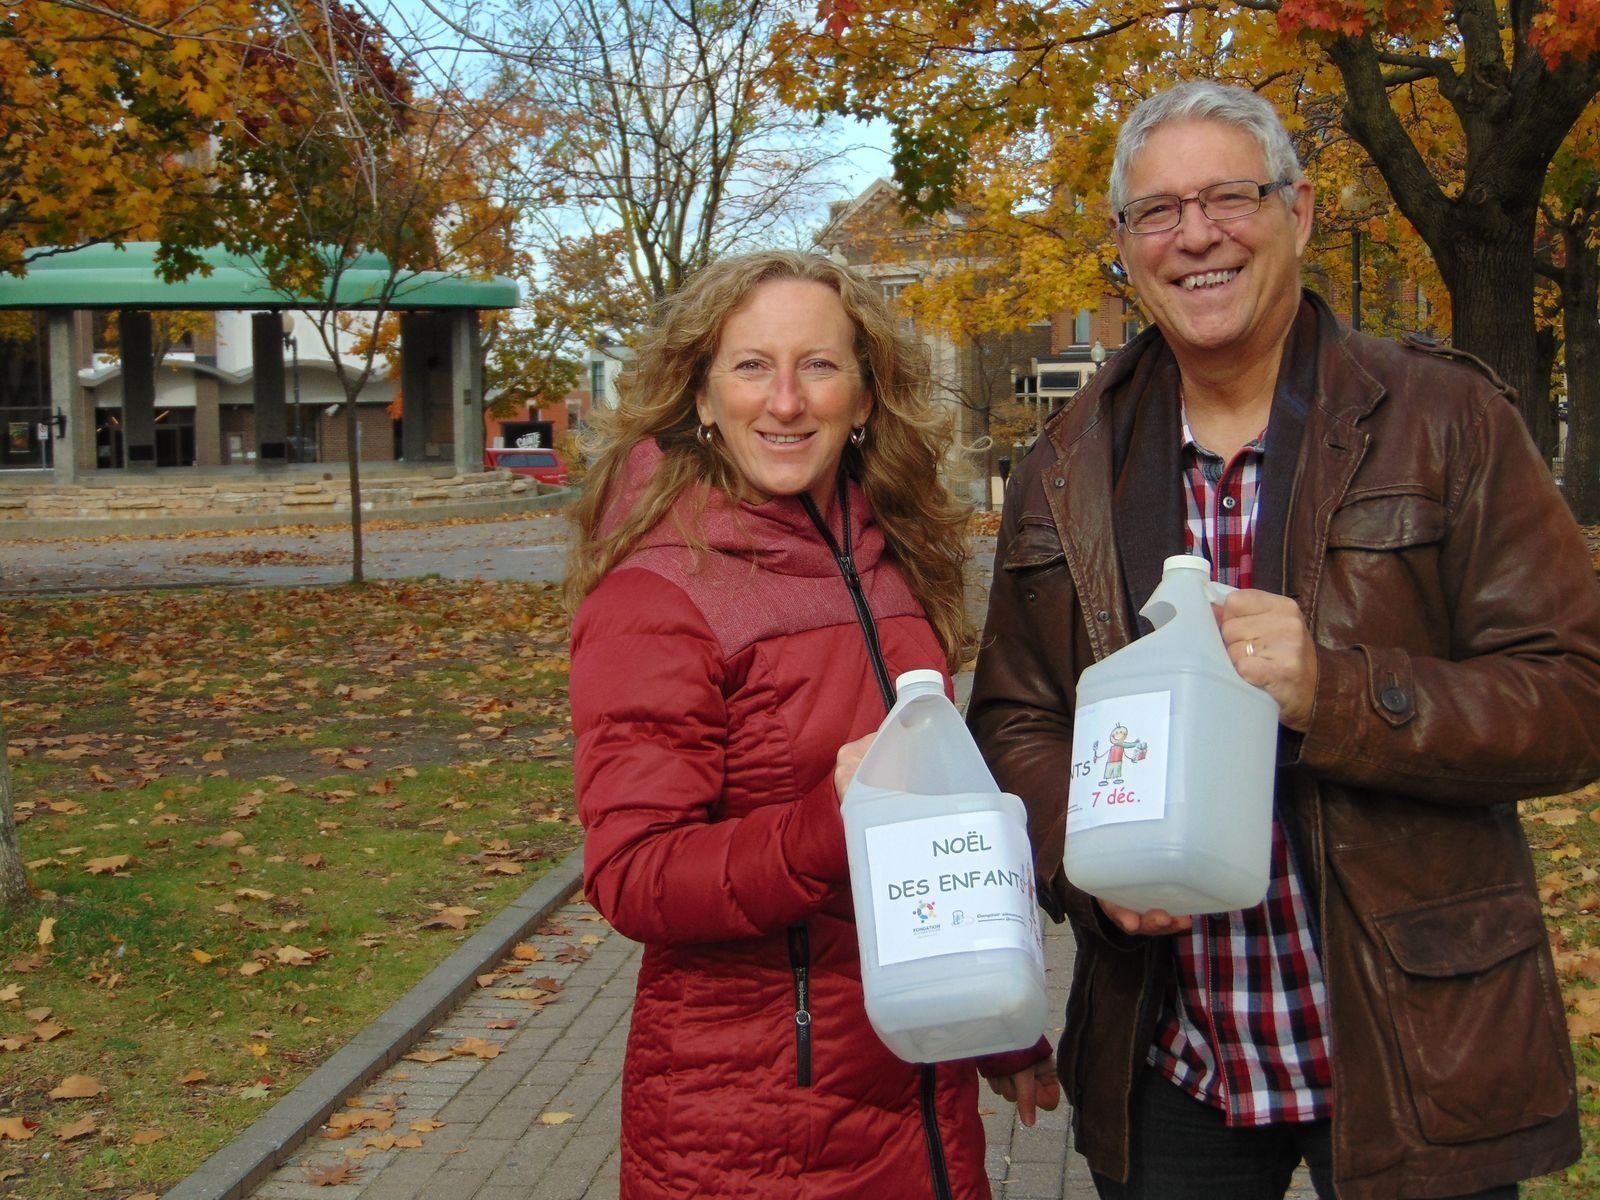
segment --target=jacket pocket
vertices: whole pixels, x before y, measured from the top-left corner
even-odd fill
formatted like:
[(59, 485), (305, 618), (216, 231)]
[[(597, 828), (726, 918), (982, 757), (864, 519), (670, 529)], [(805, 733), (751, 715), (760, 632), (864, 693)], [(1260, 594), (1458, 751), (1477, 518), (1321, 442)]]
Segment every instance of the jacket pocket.
[(1035, 518), (1033, 522), (1025, 518), (1008, 545), (1001, 567), (1008, 572), (1025, 572), (1065, 563), (1065, 555), (1061, 540), (1053, 523)]
[(1546, 935), (1537, 902), (1521, 885), (1510, 884), (1373, 917), (1390, 955), (1386, 965), (1391, 1013), (1421, 1132), (1431, 1143), (1456, 1144), (1497, 1138), (1559, 1117), (1572, 1102), (1571, 1071), (1558, 1005), (1552, 1001), (1553, 978), (1546, 978), (1542, 958)]
[(1389, 551), (1434, 544), (1443, 540), (1446, 526), (1444, 507), (1431, 496), (1415, 491), (1377, 491), (1348, 496), (1344, 504), (1332, 514), (1327, 545), (1332, 549)]

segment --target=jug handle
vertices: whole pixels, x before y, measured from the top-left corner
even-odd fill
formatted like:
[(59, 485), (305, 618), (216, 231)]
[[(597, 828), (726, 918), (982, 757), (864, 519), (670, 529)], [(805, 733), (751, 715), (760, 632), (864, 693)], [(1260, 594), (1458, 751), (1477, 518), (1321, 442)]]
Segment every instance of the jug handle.
[(1210, 602), (1221, 605), (1228, 595), (1238, 590), (1236, 587), (1212, 580), (1207, 580), (1204, 585), (1205, 594)]

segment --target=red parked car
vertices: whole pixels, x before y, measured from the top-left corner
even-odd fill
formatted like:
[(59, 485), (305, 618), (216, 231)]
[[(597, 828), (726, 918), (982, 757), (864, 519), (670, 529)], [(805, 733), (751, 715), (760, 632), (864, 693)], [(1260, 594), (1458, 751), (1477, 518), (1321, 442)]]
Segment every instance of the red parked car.
[(546, 448), (505, 447), (485, 449), (484, 465), (486, 469), (506, 469), (515, 474), (530, 477), (542, 483), (560, 486), (567, 486), (570, 480), (567, 467), (557, 450)]

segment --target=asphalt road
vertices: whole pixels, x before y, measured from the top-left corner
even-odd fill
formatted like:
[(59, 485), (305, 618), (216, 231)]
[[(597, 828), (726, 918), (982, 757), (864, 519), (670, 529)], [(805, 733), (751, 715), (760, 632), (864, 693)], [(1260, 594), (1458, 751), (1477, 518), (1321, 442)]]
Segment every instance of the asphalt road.
[[(35, 594), (191, 586), (284, 586), (339, 583), (351, 579), (351, 541), (348, 526), (272, 531), (5, 541), (0, 527), (0, 594)], [(569, 525), (561, 511), (543, 511), (502, 519), (401, 526), (393, 522), (374, 522), (364, 533), (364, 574), (371, 579), (398, 579), (434, 575), (451, 579), (558, 581), (562, 578)]]

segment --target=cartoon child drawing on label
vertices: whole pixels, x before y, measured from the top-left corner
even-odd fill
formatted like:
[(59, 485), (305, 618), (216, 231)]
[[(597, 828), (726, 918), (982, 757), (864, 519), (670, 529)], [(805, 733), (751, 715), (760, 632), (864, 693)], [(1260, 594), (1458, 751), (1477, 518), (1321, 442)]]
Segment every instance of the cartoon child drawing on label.
[(1093, 749), (1094, 761), (1098, 762), (1103, 757), (1106, 761), (1103, 778), (1099, 781), (1102, 786), (1115, 780), (1120, 781), (1123, 776), (1123, 764), (1126, 757), (1136, 762), (1143, 758), (1148, 748), (1145, 742), (1131, 740), (1126, 726), (1118, 722), (1111, 731), (1108, 749), (1103, 756), (1099, 752), (1097, 741)]

